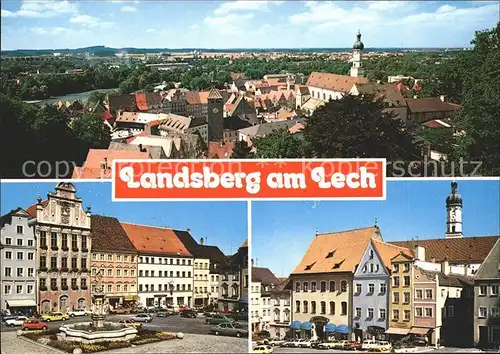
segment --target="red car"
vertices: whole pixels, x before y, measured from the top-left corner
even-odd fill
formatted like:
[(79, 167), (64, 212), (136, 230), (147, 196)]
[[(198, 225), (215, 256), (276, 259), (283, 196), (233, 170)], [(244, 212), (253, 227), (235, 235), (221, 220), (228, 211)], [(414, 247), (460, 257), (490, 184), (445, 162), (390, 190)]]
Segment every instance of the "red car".
[(344, 347), (344, 349), (351, 350), (360, 350), (362, 346), (362, 343), (356, 342), (350, 342), (349, 344)]
[(26, 331), (31, 330), (47, 330), (48, 328), (48, 326), (46, 322), (39, 321), (35, 319), (27, 319), (22, 325), (22, 329)]

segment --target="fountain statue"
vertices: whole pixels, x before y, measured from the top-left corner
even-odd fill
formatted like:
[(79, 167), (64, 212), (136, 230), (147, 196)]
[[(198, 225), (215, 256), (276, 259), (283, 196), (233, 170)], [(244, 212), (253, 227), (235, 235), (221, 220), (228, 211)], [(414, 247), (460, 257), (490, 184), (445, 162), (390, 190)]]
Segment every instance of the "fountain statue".
[(95, 343), (105, 341), (127, 341), (135, 338), (138, 332), (136, 328), (118, 323), (110, 322), (105, 322), (107, 309), (109, 308), (109, 304), (105, 300), (104, 285), (102, 281), (102, 273), (98, 272), (92, 286), (93, 292), (92, 296), (91, 319), (91, 323), (78, 323), (67, 325), (60, 327), (61, 332), (57, 334), (58, 340), (75, 341), (87, 343)]
[(104, 285), (102, 282), (102, 274), (100, 270), (96, 275), (96, 279), (94, 282), (95, 291), (92, 295), (93, 304), (92, 305), (92, 312), (91, 316), (92, 322), (93, 327), (97, 329), (104, 327), (104, 322), (106, 314), (104, 306), (104, 300), (105, 296), (104, 291)]
[(318, 340), (318, 338), (316, 330), (316, 326), (313, 322), (311, 325), (311, 340)]

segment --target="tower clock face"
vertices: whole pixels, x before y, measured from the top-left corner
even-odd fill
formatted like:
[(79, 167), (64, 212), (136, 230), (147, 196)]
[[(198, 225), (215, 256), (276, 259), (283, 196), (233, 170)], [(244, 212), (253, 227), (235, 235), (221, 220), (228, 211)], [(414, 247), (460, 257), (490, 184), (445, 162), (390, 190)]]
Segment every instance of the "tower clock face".
[(215, 114), (219, 112), (220, 111), (216, 108), (213, 108), (213, 113)]

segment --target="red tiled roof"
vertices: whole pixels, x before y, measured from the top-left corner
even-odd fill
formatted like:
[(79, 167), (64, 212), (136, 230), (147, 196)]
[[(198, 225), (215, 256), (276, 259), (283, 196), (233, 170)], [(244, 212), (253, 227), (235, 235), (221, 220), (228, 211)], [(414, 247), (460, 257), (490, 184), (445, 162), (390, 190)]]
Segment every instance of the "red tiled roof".
[(135, 93), (135, 99), (137, 107), (140, 111), (144, 111), (148, 109), (146, 97), (146, 93), (144, 92), (137, 92), (139, 93)]
[(450, 263), (457, 262), (482, 262), (487, 256), (490, 251), (493, 247), (500, 236), (485, 236), (481, 237), (448, 238), (440, 239), (432, 239), (413, 241), (404, 241), (390, 242), (391, 244), (409, 249), (413, 249), (417, 246), (421, 246), (425, 248), (425, 257), (427, 261), (434, 259), (438, 262), (443, 262), (446, 258)]
[(120, 222), (128, 237), (139, 253), (159, 254), (166, 255), (192, 256), (172, 229), (142, 225)]
[[(37, 214), (37, 204), (32, 204), (34, 205), (29, 206), (26, 210), (27, 213), (34, 218), (36, 218)], [(42, 207), (44, 207), (48, 204), (48, 200), (45, 200), (41, 202)]]
[(209, 142), (208, 151), (208, 158), (225, 159), (229, 158), (232, 154), (234, 146), (231, 142), (227, 142), (222, 144), (219, 142)]
[(319, 72), (312, 72), (309, 77), (307, 81), (306, 85), (309, 86), (331, 90), (340, 92), (349, 93), (352, 87), (356, 84), (362, 84), (369, 83), (368, 79), (363, 77), (355, 77)]
[[(423, 123), (424, 126), (431, 128), (449, 128), (452, 126), (448, 125), (444, 125), (442, 121), (440, 120), (433, 120)], [(445, 124), (447, 124), (446, 122)]]
[(306, 274), (338, 272), (354, 272), (362, 257), (372, 238), (381, 238), (379, 229), (376, 227), (369, 227), (367, 228), (357, 229), (327, 234), (320, 234), (315, 236), (300, 263), (295, 269), (292, 274)]
[(108, 111), (105, 111), (103, 114), (103, 119), (105, 120), (109, 120), (114, 118), (112, 114)]
[(111, 251), (134, 252), (136, 253), (137, 251), (125, 232), (117, 218), (99, 215), (91, 215), (91, 231), (93, 236), (92, 243), (92, 250), (101, 251)]
[[(150, 159), (149, 153), (145, 152), (139, 152), (115, 150), (99, 149), (90, 149), (86, 159), (82, 167), (75, 167), (72, 177), (74, 179), (110, 178), (111, 172), (112, 161), (116, 159)], [(108, 170), (102, 172), (101, 163), (104, 162), (105, 158), (107, 158)]]
[(406, 100), (409, 108), (412, 113), (437, 112), (444, 112), (442, 111), (451, 112), (456, 110), (460, 107), (457, 105), (444, 102), (438, 97), (434, 98), (407, 99)]

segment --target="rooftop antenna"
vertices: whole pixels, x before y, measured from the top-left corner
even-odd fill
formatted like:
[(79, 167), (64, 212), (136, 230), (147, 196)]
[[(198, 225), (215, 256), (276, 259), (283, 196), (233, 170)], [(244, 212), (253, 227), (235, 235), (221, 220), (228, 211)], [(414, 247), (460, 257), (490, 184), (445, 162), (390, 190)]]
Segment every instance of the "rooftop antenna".
[(319, 234), (319, 230), (317, 226), (315, 232), (315, 236), (317, 236)]
[(378, 218), (375, 218), (375, 221), (374, 226), (378, 228)]

